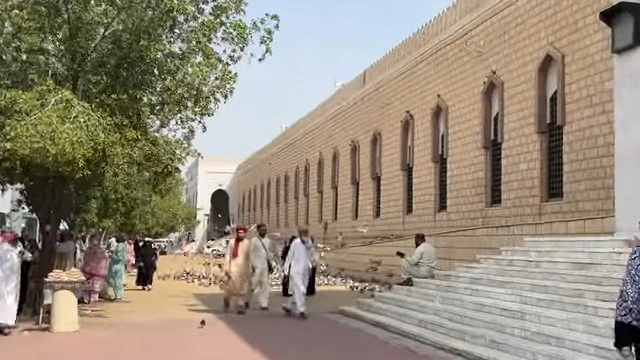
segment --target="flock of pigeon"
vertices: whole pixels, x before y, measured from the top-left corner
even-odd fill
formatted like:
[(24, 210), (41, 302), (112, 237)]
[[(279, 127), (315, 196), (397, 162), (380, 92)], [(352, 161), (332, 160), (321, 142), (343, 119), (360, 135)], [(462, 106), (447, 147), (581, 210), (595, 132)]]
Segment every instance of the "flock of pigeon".
[[(172, 274), (164, 274), (158, 276), (159, 280), (166, 280), (171, 279), (179, 281), (183, 281), (205, 287), (217, 285), (223, 281), (224, 277), (224, 273), (222, 269), (223, 257), (217, 254), (204, 254), (197, 257), (199, 263), (193, 267), (189, 268), (185, 268)], [(347, 290), (356, 291), (363, 293), (368, 292), (372, 294), (376, 292), (381, 292), (392, 285), (388, 282), (381, 282), (374, 279), (362, 279), (351, 278), (347, 276), (341, 271), (331, 271), (326, 263), (322, 262), (324, 253), (331, 250), (329, 247), (319, 245), (321, 262), (318, 266), (316, 276), (316, 286), (320, 287), (325, 286), (344, 286)], [(273, 290), (280, 290), (284, 274), (283, 269), (283, 265), (279, 258), (274, 260), (274, 271), (271, 276), (271, 285)]]

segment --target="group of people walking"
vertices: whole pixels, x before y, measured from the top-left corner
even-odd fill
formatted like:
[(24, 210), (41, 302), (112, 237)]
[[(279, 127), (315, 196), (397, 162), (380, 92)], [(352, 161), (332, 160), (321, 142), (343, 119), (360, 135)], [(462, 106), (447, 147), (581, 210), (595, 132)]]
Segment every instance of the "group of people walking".
[(157, 254), (150, 241), (141, 241), (137, 239), (126, 240), (122, 235), (110, 239), (107, 248), (102, 246), (99, 235), (90, 236), (89, 244), (84, 253), (82, 271), (86, 279), (84, 297), (85, 303), (90, 304), (99, 300), (99, 296), (105, 289), (105, 284), (113, 290), (115, 301), (123, 300), (126, 275), (127, 271), (131, 271), (135, 268), (137, 269), (136, 284), (144, 290), (150, 291), (153, 284), (153, 279), (157, 266)]
[[(267, 226), (260, 223), (257, 227), (258, 235), (250, 240), (245, 239), (247, 232), (247, 227), (240, 225), (236, 226), (236, 236), (229, 243), (223, 267), (224, 271), (224, 278), (220, 287), (224, 293), (224, 308), (225, 312), (233, 310), (242, 315), (250, 306), (252, 300), (256, 300), (260, 310), (265, 311), (269, 310), (269, 298), (271, 286), (270, 276), (274, 270), (274, 260), (271, 240), (267, 236)], [(290, 315), (294, 314), (302, 318), (306, 318), (306, 296), (315, 292), (315, 279), (313, 283), (313, 289), (308, 289), (310, 276), (317, 262), (314, 244), (307, 229), (301, 228), (297, 236), (290, 240), (285, 246), (282, 256), (284, 262), (283, 269), (286, 281), (286, 289), (282, 291), (291, 297), (283, 306), (283, 310)]]

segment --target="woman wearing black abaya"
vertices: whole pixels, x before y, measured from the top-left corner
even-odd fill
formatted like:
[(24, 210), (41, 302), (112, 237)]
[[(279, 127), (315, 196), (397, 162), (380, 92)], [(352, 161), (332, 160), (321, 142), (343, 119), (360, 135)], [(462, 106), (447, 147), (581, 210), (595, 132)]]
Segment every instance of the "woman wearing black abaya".
[[(296, 238), (296, 236), (293, 236), (287, 240), (284, 245), (282, 251), (281, 255), (282, 263), (283, 265), (285, 263), (291, 244)], [(288, 276), (284, 275), (283, 274), (282, 283), (282, 296), (287, 297), (291, 296), (290, 295), (288, 291), (288, 285), (289, 281)], [(283, 271), (284, 273), (284, 268)]]
[[(316, 291), (316, 266), (314, 261), (314, 265), (311, 268), (309, 275), (310, 275), (309, 278), (306, 295), (311, 296), (315, 295)], [(314, 246), (315, 246), (315, 240), (313, 236), (310, 237), (311, 241)]]
[(157, 254), (150, 241), (144, 241), (144, 242), (137, 252), (136, 261), (138, 265), (138, 269), (136, 281), (136, 286), (141, 286), (143, 290), (151, 290), (153, 282), (153, 277), (156, 270)]

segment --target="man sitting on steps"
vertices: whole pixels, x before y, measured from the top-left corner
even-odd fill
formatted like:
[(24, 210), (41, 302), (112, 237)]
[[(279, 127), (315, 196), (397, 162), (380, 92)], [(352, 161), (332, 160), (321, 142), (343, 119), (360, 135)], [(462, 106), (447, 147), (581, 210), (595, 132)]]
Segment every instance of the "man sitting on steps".
[(421, 233), (417, 233), (415, 236), (415, 244), (416, 248), (413, 255), (409, 256), (399, 251), (395, 254), (401, 258), (400, 270), (403, 281), (397, 284), (401, 286), (413, 286), (412, 278), (434, 278), (434, 272), (437, 262), (437, 256), (435, 248), (426, 242), (425, 235)]

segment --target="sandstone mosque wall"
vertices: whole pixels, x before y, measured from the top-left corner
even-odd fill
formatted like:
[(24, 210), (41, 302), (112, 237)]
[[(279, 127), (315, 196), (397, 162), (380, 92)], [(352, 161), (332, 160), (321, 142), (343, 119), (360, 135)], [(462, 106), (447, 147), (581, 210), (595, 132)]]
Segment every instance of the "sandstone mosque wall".
[(265, 222), (282, 237), (294, 233), (297, 224), (307, 224), (318, 240), (332, 243), (341, 231), (346, 247), (325, 255), (331, 265), (353, 272), (367, 272), (372, 260), (382, 261), (377, 270), (383, 272), (397, 269), (396, 249), (411, 246), (413, 232), (425, 232), (439, 250), (440, 268), (449, 269), (456, 263), (474, 261), (476, 255), (497, 253), (500, 247), (520, 244), (526, 235), (563, 234), (600, 234), (613, 232), (614, 191), (613, 72), (608, 29), (598, 20), (597, 13), (612, 2), (607, 0), (459, 0), (340, 89), (311, 112), (240, 164), (230, 186), (231, 210), (237, 220), (246, 223)]

